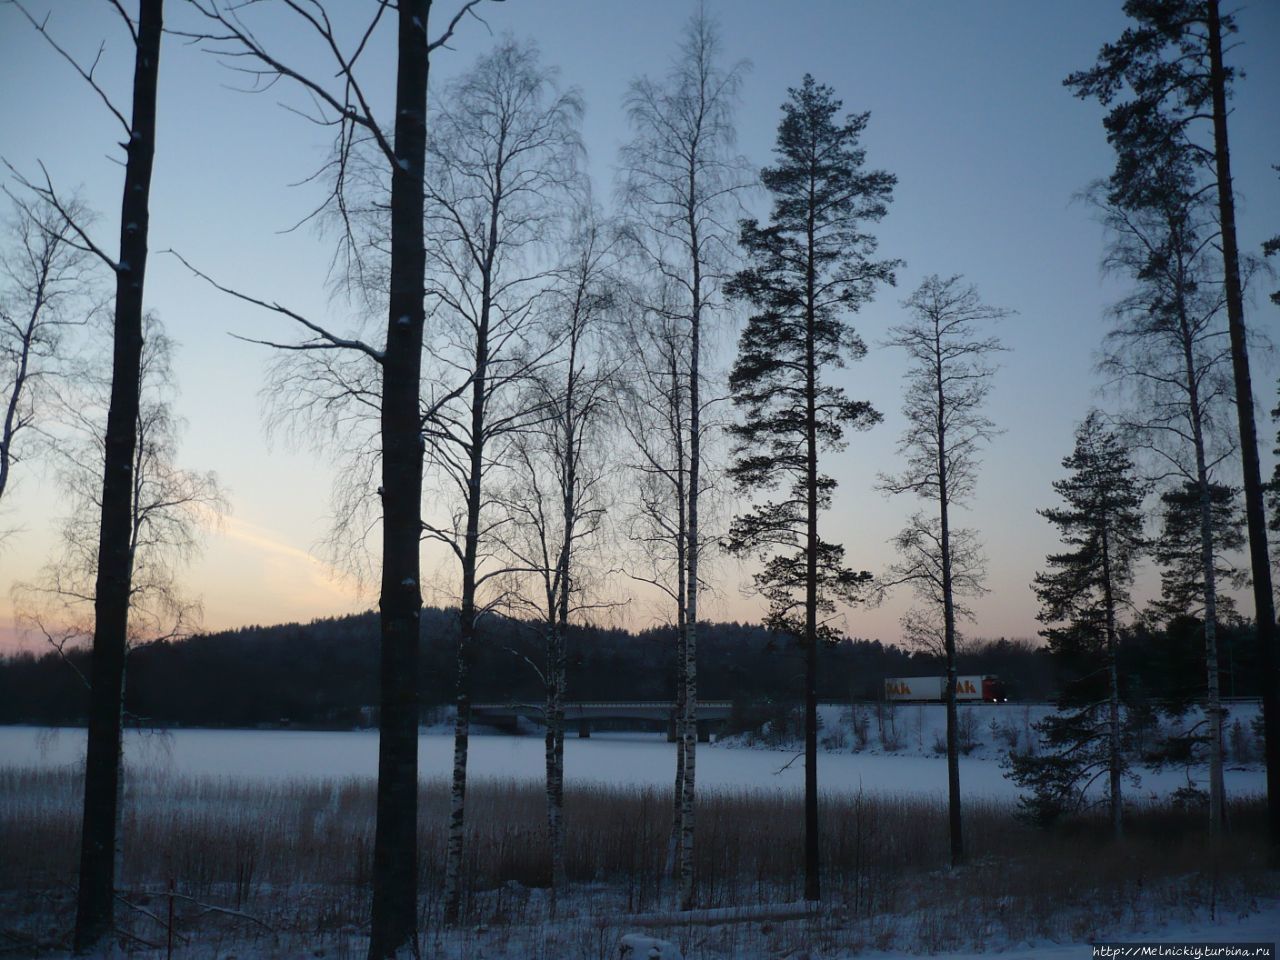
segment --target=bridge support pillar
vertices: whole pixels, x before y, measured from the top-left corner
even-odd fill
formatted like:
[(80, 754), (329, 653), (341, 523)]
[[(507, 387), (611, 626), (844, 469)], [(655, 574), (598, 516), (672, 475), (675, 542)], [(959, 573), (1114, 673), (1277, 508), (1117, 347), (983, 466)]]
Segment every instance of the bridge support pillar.
[(710, 743), (710, 738), (711, 726), (709, 722), (705, 721), (698, 721), (696, 725), (697, 727), (697, 742)]
[(667, 742), (674, 743), (678, 741), (676, 717), (672, 713), (667, 722)]
[(584, 718), (579, 720), (578, 735), (579, 738), (590, 738), (591, 734), (589, 719)]

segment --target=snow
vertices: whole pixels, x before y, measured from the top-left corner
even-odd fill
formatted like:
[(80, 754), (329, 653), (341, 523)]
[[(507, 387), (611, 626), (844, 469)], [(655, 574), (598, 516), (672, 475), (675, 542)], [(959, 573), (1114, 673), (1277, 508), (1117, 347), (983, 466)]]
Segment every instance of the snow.
[[(1144, 925), (1138, 928), (1111, 932), (1102, 943), (1159, 944), (1265, 944), (1273, 946), (1280, 935), (1280, 901), (1259, 902), (1256, 911), (1246, 915), (1221, 910), (1216, 918), (1200, 917), (1168, 924)], [(942, 953), (933, 956), (950, 960), (976, 960), (996, 955), (1005, 960), (1079, 960), (1093, 956), (1092, 943), (1083, 941), (1068, 943), (1053, 943), (991, 944), (989, 950)], [(916, 955), (899, 952), (864, 952), (857, 955), (864, 960), (898, 960)]]
[[(560, 903), (562, 919), (431, 932), (425, 954), (450, 959), (520, 960), (544, 956), (588, 956), (621, 960), (753, 960), (785, 956), (798, 960), (903, 960), (926, 952), (939, 918), (903, 892), (898, 912), (857, 919), (826, 903), (815, 914), (804, 903), (758, 903), (689, 912), (627, 913), (616, 890), (579, 885)], [(1035, 928), (1037, 940), (1028, 941), (990, 917), (976, 921), (973, 933), (945, 940), (964, 949), (931, 955), (959, 960), (989, 957), (1071, 960), (1092, 956), (1091, 943), (1273, 943), (1280, 938), (1280, 905), (1273, 886), (1233, 899), (1225, 894), (1212, 913), (1201, 900), (1179, 896), (1176, 876), (1164, 887), (1157, 878), (1121, 913), (1090, 902), (1064, 905), (1061, 922)], [(375, 777), (377, 762), (377, 731), (185, 730), (127, 734), (126, 762), (176, 773), (265, 781), (319, 777)], [(898, 706), (891, 717), (874, 706), (823, 705), (819, 781), (824, 791), (946, 796), (946, 763), (933, 747), (945, 727), (941, 705)], [(596, 783), (670, 790), (675, 748), (660, 734), (594, 732), (590, 739), (566, 739), (566, 777), (570, 786)], [(696, 748), (700, 791), (801, 791), (804, 771), (795, 743), (772, 747), (744, 735)], [(970, 707), (974, 749), (960, 761), (964, 795), (1009, 801), (1018, 793), (1000, 766), (1011, 739), (1020, 739), (1048, 705), (1010, 705)], [(234, 955), (241, 960), (294, 960), (318, 956), (362, 956), (368, 946), (362, 926), (282, 935), (235, 933), (235, 942), (195, 943), (176, 952), (178, 960)], [(469, 763), (471, 779), (542, 780), (545, 746), (540, 735), (510, 736), (472, 729)], [(73, 766), (83, 762), (84, 730), (0, 726), (0, 768)], [(422, 777), (445, 781), (452, 771), (453, 736), (448, 721), (423, 729), (418, 740)], [(1258, 766), (1231, 765), (1226, 776), (1229, 795), (1262, 794), (1265, 774)], [(1142, 772), (1142, 786), (1130, 796), (1163, 795), (1186, 782), (1185, 771)], [(1248, 728), (1257, 706), (1232, 703), (1232, 717)], [(539, 891), (515, 887), (510, 897), (529, 896), (528, 917), (537, 917)], [(138, 960), (159, 960), (163, 952), (143, 953)], [(1185, 727), (1199, 719), (1194, 712), (1178, 722)]]
[(619, 960), (684, 960), (677, 946), (669, 941), (635, 934), (622, 936), (619, 946)]
[[(180, 729), (158, 733), (128, 732), (125, 747), (126, 762), (186, 774), (269, 780), (296, 778), (374, 778), (377, 770), (377, 731), (341, 731)], [(941, 796), (946, 794), (946, 763), (933, 747), (944, 728), (942, 705), (896, 707), (897, 751), (886, 751), (871, 704), (867, 741), (859, 750), (849, 707), (823, 706), (819, 788), (828, 793)], [(595, 732), (589, 740), (568, 736), (565, 743), (565, 773), (568, 786), (594, 784), (670, 789), (676, 748), (661, 734)], [(803, 762), (797, 745), (769, 749), (740, 737), (712, 744), (697, 745), (697, 780), (701, 791), (778, 790), (800, 792), (803, 788)], [(1011, 705), (963, 707), (974, 712), (975, 749), (960, 761), (961, 786), (966, 796), (1011, 801), (1019, 794), (1016, 785), (1006, 779), (1002, 763), (1008, 750), (1005, 731), (1031, 723), (1051, 707)], [(470, 779), (541, 780), (545, 774), (545, 746), (540, 736), (507, 736), (473, 728), (467, 766)], [(0, 766), (58, 766), (83, 762), (84, 730), (72, 728), (0, 727)], [(448, 780), (453, 768), (453, 727), (448, 723), (425, 729), (418, 740), (421, 778)], [(1178, 768), (1154, 772), (1141, 769), (1139, 788), (1126, 788), (1131, 797), (1161, 797), (1188, 783), (1188, 771)], [(1266, 777), (1260, 766), (1231, 763), (1225, 773), (1229, 795), (1264, 794)], [(1233, 704), (1231, 713), (1248, 725), (1257, 705)], [(1196, 766), (1189, 775), (1203, 786), (1207, 770)]]

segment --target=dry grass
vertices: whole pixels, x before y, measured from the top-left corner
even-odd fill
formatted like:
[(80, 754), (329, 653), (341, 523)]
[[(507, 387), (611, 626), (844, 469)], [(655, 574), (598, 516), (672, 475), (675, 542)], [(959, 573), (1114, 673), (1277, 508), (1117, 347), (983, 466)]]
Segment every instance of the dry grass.
[[(1081, 936), (1157, 912), (1209, 907), (1276, 890), (1262, 863), (1263, 810), (1260, 801), (1236, 802), (1231, 833), (1215, 845), (1204, 832), (1202, 815), (1165, 806), (1134, 808), (1126, 841), (1114, 844), (1102, 822), (1082, 821), (1048, 834), (1016, 822), (1009, 805), (971, 801), (966, 805), (966, 839), (973, 863), (960, 871), (947, 870), (946, 805), (930, 798), (826, 797), (822, 808), (825, 893), (840, 908), (821, 923), (754, 925), (751, 935), (785, 951), (789, 937), (933, 951), (1002, 938), (1015, 942), (1038, 937)], [(365, 925), (373, 832), (374, 784), (364, 780), (250, 781), (184, 777), (149, 771), (127, 777), (121, 888), (130, 904), (158, 914), (170, 880), (182, 896), (253, 915), (276, 930), (307, 936), (353, 935)], [(69, 927), (78, 851), (81, 776), (69, 770), (0, 769), (0, 931), (20, 927), (24, 945), (57, 942)], [(670, 799), (658, 790), (571, 788), (566, 792), (567, 870), (574, 893), (566, 913), (581, 917), (657, 911), (670, 905), (663, 867), (671, 821)], [(697, 879), (700, 902), (707, 908), (777, 903), (802, 897), (802, 820), (799, 796), (762, 792), (704, 795), (700, 801)], [(478, 781), (469, 790), (470, 841), (464, 938), (534, 927), (546, 921), (543, 791), (538, 783)], [(438, 930), (448, 799), (446, 784), (422, 786), (420, 834), (423, 930)], [(186, 929), (215, 927), (230, 938), (263, 929), (242, 917), (204, 912), (183, 899), (178, 915)], [(681, 933), (695, 955), (730, 956), (744, 947), (729, 927)], [(618, 929), (583, 922), (574, 955), (607, 955)], [(124, 908), (141, 940), (164, 935), (157, 920)], [(547, 945), (548, 956), (566, 947)]]

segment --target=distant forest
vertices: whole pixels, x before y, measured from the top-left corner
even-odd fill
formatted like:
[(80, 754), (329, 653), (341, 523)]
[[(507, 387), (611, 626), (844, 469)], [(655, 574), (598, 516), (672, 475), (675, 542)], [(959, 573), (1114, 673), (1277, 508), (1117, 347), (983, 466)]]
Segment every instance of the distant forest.
[[(362, 722), (361, 708), (377, 704), (378, 622), (374, 612), (304, 624), (257, 626), (138, 646), (129, 655), (125, 703), (131, 722), (197, 726), (251, 726), (284, 722), (310, 726), (356, 726)], [(676, 638), (673, 626), (632, 632), (618, 628), (578, 628), (568, 632), (568, 699), (672, 699), (676, 681)], [(803, 658), (787, 639), (758, 625), (722, 623), (703, 625), (698, 651), (699, 697), (753, 705), (800, 700)], [(0, 723), (75, 724), (87, 715), (88, 650), (67, 651), (66, 661), (53, 650), (39, 655), (27, 651), (0, 659)], [(1152, 698), (1185, 701), (1203, 693), (1203, 641), (1198, 620), (1173, 621), (1166, 631), (1130, 630), (1123, 636), (1121, 674), (1128, 700)], [(960, 653), (960, 672), (998, 675), (1014, 700), (1053, 700), (1065, 686), (1087, 697), (1103, 678), (1029, 640), (972, 640)], [(828, 701), (878, 699), (884, 677), (942, 674), (942, 659), (875, 640), (845, 639), (824, 652), (819, 697)], [(490, 618), (474, 651), (474, 702), (513, 699), (540, 701), (545, 692), (530, 662), (538, 663), (542, 639), (533, 623)], [(423, 609), (421, 687), (425, 711), (453, 703), (457, 632), (456, 609)], [(1252, 626), (1224, 627), (1220, 649), (1224, 696), (1257, 696), (1255, 647)]]

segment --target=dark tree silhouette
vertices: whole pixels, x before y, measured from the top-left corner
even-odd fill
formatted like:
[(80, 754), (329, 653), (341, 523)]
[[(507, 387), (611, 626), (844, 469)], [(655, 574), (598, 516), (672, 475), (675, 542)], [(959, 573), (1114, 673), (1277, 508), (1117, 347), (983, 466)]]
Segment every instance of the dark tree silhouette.
[(122, 126), (126, 156), (120, 220), (119, 257), (113, 258), (90, 238), (84, 222), (77, 221), (74, 205), (61, 200), (47, 176), (42, 187), (24, 181), (69, 224), (77, 246), (98, 256), (116, 276), (111, 390), (103, 448), (103, 480), (94, 594), (94, 619), (80, 868), (73, 950), (79, 955), (107, 950), (114, 931), (115, 865), (118, 827), (123, 686), (132, 589), (135, 465), (143, 339), (143, 293), (148, 250), (149, 200), (155, 145), (156, 100), (163, 19), (163, 0), (140, 0), (136, 22), (117, 4), (112, 5), (127, 27), (134, 49), (133, 92), (129, 119), (115, 106), (90, 69), (83, 68), (52, 39), (47, 20), (38, 23), (20, 4), (19, 9), (50, 44), (83, 77)]
[(461, 908), (466, 830), (465, 816), (473, 659), (480, 622), (495, 598), (485, 595), (509, 573), (498, 534), (510, 518), (495, 508), (494, 474), (511, 465), (511, 447), (519, 435), (550, 414), (544, 397), (526, 389), (551, 363), (562, 329), (553, 335), (549, 329), (555, 266), (550, 248), (575, 206), (581, 182), (579, 174), (581, 99), (576, 91), (558, 89), (555, 72), (544, 64), (535, 45), (508, 40), (499, 44), (449, 85), (435, 108), (427, 174), (428, 296), (432, 301), (435, 366), (427, 378), (434, 393), (423, 421), (429, 467), (442, 479), (448, 512), (442, 520), (427, 514), (423, 537), (441, 542), (458, 562), (460, 579), (455, 736), (444, 894), (445, 921), (456, 922)]
[(379, 4), (350, 43), (341, 38), (322, 3), (288, 4), (297, 25), (327, 48), (334, 63), (334, 78), (305, 75), (267, 47), (245, 20), (254, 4), (223, 5), (216, 0), (189, 0), (212, 25), (210, 33), (188, 34), (220, 54), (254, 66), (240, 67), (266, 89), (286, 78), (311, 96), (317, 125), (336, 131), (334, 157), (326, 169), (333, 174), (333, 189), (326, 202), (342, 219), (347, 250), (357, 244), (346, 206), (356, 178), (354, 161), (364, 150), (390, 189), (381, 209), (389, 224), (388, 265), (384, 279), (386, 322), (381, 348), (354, 337), (339, 336), (282, 305), (219, 288), (243, 300), (285, 316), (305, 328), (309, 339), (289, 344), (258, 342), (305, 356), (342, 352), (364, 369), (361, 386), (348, 385), (337, 400), (320, 390), (307, 395), (327, 414), (348, 402), (377, 409), (382, 548), (380, 595), (380, 695), (378, 784), (372, 879), (370, 960), (419, 953), (417, 934), (417, 841), (421, 515), (424, 440), (420, 407), (425, 313), (424, 176), (425, 172), (428, 73), (432, 52), (447, 44), (463, 17), (472, 13), (481, 0), (462, 2), (439, 37), (432, 41), (427, 30), (432, 0), (402, 0), (394, 5), (397, 39), (394, 121), (390, 137), (360, 77), (372, 36), (393, 4)]
[(1020, 800), (1038, 822), (1048, 823), (1061, 813), (1079, 809), (1092, 782), (1105, 773), (1109, 782), (1108, 800), (1113, 830), (1118, 837), (1123, 829), (1122, 779), (1127, 765), (1122, 750), (1117, 615), (1128, 604), (1134, 564), (1144, 547), (1142, 505), (1145, 493), (1129, 454), (1116, 434), (1106, 429), (1101, 415), (1094, 410), (1077, 429), (1074, 452), (1062, 461), (1069, 474), (1052, 485), (1066, 506), (1038, 511), (1058, 528), (1067, 551), (1047, 556), (1049, 571), (1036, 574), (1033, 587), (1041, 604), (1040, 619), (1051, 651), (1060, 659), (1084, 664), (1087, 678), (1105, 674), (1105, 684), (1090, 683), (1063, 690), (1058, 713), (1036, 725), (1047, 750), (1043, 755), (1014, 755), (1012, 777), (1033, 794)]
[(702, 531), (702, 508), (710, 487), (704, 444), (712, 431), (706, 421), (704, 336), (722, 311), (720, 289), (732, 247), (731, 211), (746, 180), (741, 162), (732, 152), (735, 140), (734, 113), (745, 65), (739, 62), (727, 70), (720, 65), (719, 38), (715, 24), (701, 7), (690, 20), (676, 60), (662, 82), (641, 78), (632, 83), (625, 103), (635, 138), (623, 150), (623, 198), (645, 269), (660, 277), (663, 321), (683, 326), (679, 386), (687, 413), (687, 483), (682, 504), (683, 604), (677, 664), (678, 732), (673, 834), (676, 838), (679, 901), (684, 908), (692, 907), (695, 828), (696, 768), (697, 635), (701, 551), (714, 540)]
[(80, 246), (73, 224), (88, 224), (89, 216), (79, 203), (70, 202), (66, 216), (46, 201), (14, 198), (12, 218), (4, 224), (4, 243), (0, 253), (0, 504), (10, 488), (13, 467), (33, 455), (38, 443), (27, 438), (38, 437), (59, 380), (67, 370), (67, 334), (70, 328), (83, 325), (92, 311), (88, 299), (92, 257)]
[(1233, 431), (1224, 414), (1232, 388), (1227, 368), (1230, 347), (1222, 318), (1222, 286), (1213, 281), (1206, 253), (1212, 231), (1204, 226), (1203, 205), (1195, 201), (1186, 182), (1175, 169), (1167, 174), (1165, 200), (1130, 212), (1112, 205), (1103, 207), (1112, 236), (1107, 265), (1128, 274), (1136, 283), (1134, 291), (1116, 306), (1103, 366), (1132, 397), (1123, 419), (1153, 465), (1156, 478), (1174, 480), (1175, 490), (1193, 487), (1199, 494), (1201, 575), (1196, 582), (1200, 585), (1206, 658), (1205, 711), (1210, 730), (1210, 828), (1217, 830), (1225, 817), (1218, 659), (1219, 593), (1213, 558), (1219, 553), (1213, 516), (1215, 472), (1235, 452)]
[[(909, 322), (891, 328), (888, 345), (904, 348), (911, 360), (904, 407), (908, 425), (898, 449), (908, 457), (903, 473), (881, 479), (881, 485), (892, 493), (913, 493), (937, 509), (932, 517), (919, 511), (896, 539), (901, 558), (889, 576), (893, 581), (910, 582), (928, 609), (911, 611), (904, 623), (907, 634), (933, 648), (930, 639), (939, 633), (947, 671), (946, 698), (949, 820), (952, 867), (964, 862), (959, 771), (959, 737), (956, 698), (958, 617), (971, 616), (962, 599), (983, 592), (984, 563), (975, 532), (953, 526), (952, 507), (964, 505), (976, 482), (980, 448), (997, 430), (982, 411), (995, 370), (990, 357), (1004, 348), (981, 328), (1008, 316), (1008, 311), (984, 305), (975, 287), (963, 283), (960, 275), (944, 279), (935, 275), (927, 277), (903, 305), (913, 314)], [(931, 629), (941, 616), (941, 630)]]
[(513, 478), (501, 501), (509, 520), (500, 536), (514, 572), (508, 597), (513, 609), (530, 617), (545, 637), (544, 662), (539, 672), (544, 688), (545, 754), (547, 821), (551, 865), (550, 914), (554, 917), (566, 887), (564, 809), (564, 754), (567, 641), (570, 623), (611, 604), (594, 601), (591, 593), (607, 566), (599, 551), (608, 504), (608, 422), (618, 367), (608, 332), (616, 301), (616, 251), (590, 209), (580, 214), (561, 281), (553, 298), (553, 339), (561, 344), (553, 365), (528, 382), (526, 407), (539, 411), (536, 420), (514, 436), (509, 452)]
[(819, 536), (818, 513), (829, 504), (836, 480), (819, 472), (819, 454), (842, 446), (845, 429), (866, 429), (881, 419), (868, 402), (850, 400), (842, 388), (824, 382), (823, 373), (863, 356), (867, 348), (844, 317), (871, 299), (878, 284), (893, 283), (897, 261), (873, 259), (878, 244), (865, 226), (884, 217), (897, 178), (887, 172), (865, 169), (865, 152), (858, 143), (870, 116), (866, 113), (837, 118), (842, 106), (831, 88), (806, 75), (800, 87), (789, 90), (775, 148), (778, 165), (761, 170), (761, 180), (774, 199), (770, 224), (744, 220), (740, 240), (752, 265), (733, 277), (728, 290), (755, 308), (741, 337), (729, 385), (743, 421), (730, 429), (737, 442), (730, 474), (742, 491), (752, 493), (784, 487), (785, 498), (762, 503), (733, 521), (727, 545), (733, 553), (758, 553), (765, 562), (754, 582), (769, 602), (768, 625), (795, 638), (805, 650), (805, 898), (820, 900), (817, 777), (817, 685), (819, 644), (839, 637), (830, 620), (838, 602), (856, 603), (871, 574), (846, 568), (843, 547)]
[[(1161, 597), (1151, 605), (1149, 613), (1164, 623), (1178, 616), (1204, 618), (1205, 574), (1202, 529), (1202, 495), (1198, 484), (1188, 482), (1161, 493), (1160, 533), (1153, 545), (1153, 558), (1161, 567)], [(1229, 560), (1247, 545), (1244, 521), (1238, 498), (1240, 490), (1220, 483), (1212, 483), (1208, 492), (1215, 581), (1239, 588), (1247, 585), (1248, 573)], [(1235, 600), (1229, 593), (1221, 593), (1214, 598), (1218, 620), (1235, 619)]]
[[(1166, 156), (1176, 150), (1178, 164), (1201, 175), (1205, 189), (1217, 191), (1217, 243), (1222, 255), (1222, 283), (1227, 312), (1237, 415), (1263, 695), (1267, 769), (1268, 818), (1271, 865), (1280, 867), (1280, 677), (1277, 673), (1275, 613), (1246, 332), (1229, 149), (1227, 102), (1235, 71), (1224, 63), (1224, 39), (1237, 31), (1233, 16), (1221, 14), (1219, 0), (1127, 0), (1123, 10), (1134, 20), (1117, 41), (1104, 45), (1093, 68), (1070, 75), (1063, 82), (1082, 98), (1095, 98), (1110, 109), (1104, 123), (1118, 160), (1109, 182), (1111, 202), (1129, 210), (1163, 203), (1167, 199)], [(1198, 141), (1207, 128), (1212, 140), (1211, 149)]]
[[(183, 593), (179, 573), (200, 551), (200, 533), (228, 512), (228, 504), (214, 473), (189, 470), (178, 465), (178, 446), (184, 424), (171, 410), (177, 391), (172, 368), (174, 345), (153, 313), (144, 315), (144, 341), (140, 364), (139, 405), (131, 497), (130, 549), (132, 560), (128, 650), (143, 643), (187, 637), (197, 628), (202, 611), (200, 601)], [(61, 520), (60, 547), (33, 582), (14, 583), (13, 594), (17, 618), (63, 654), (91, 640), (101, 501), (105, 424), (111, 387), (110, 369), (93, 361), (79, 366), (60, 400), (62, 425), (57, 446), (59, 487), (70, 512)]]

